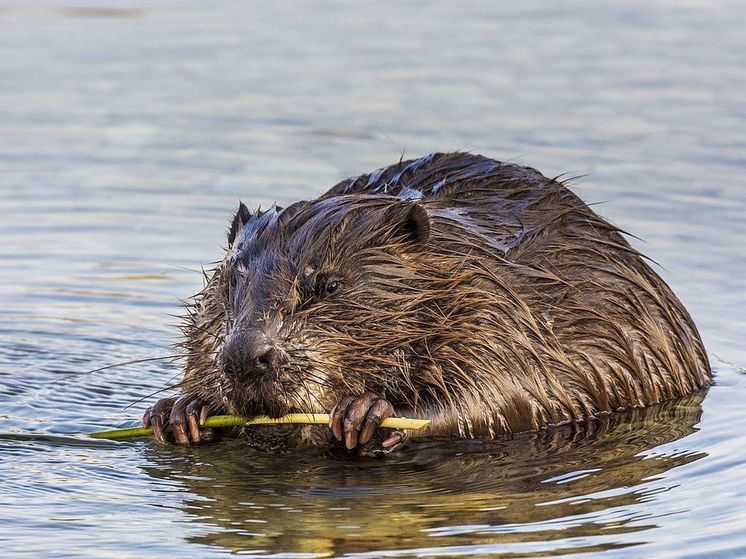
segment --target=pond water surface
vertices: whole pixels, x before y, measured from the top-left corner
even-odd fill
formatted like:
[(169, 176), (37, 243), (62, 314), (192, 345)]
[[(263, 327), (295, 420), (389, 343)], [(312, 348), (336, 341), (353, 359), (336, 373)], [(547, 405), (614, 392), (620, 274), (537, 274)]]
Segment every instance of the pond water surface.
[[(746, 557), (746, 173), (746, 38), (743, 6), (721, 2), (610, 4), (480, 3), (197, 3), (151, 2), (1, 3), (0, 8), (0, 556), (69, 557), (214, 557), (237, 553), (264, 557), (389, 556), (476, 556)], [(155, 391), (179, 373), (179, 362), (151, 361), (89, 374), (83, 372), (120, 361), (171, 355), (179, 301), (201, 288), (200, 268), (219, 258), (227, 222), (240, 197), (253, 206), (313, 197), (339, 180), (412, 156), (461, 148), (536, 167), (547, 175), (582, 175), (573, 188), (604, 215), (641, 239), (632, 242), (662, 265), (660, 272), (686, 304), (701, 329), (718, 381), (708, 393), (650, 409), (616, 415), (582, 429), (561, 429), (490, 443), (426, 448), (381, 461), (338, 461), (313, 453), (263, 454), (233, 440), (186, 450), (143, 442), (92, 442), (85, 432), (134, 423)]]

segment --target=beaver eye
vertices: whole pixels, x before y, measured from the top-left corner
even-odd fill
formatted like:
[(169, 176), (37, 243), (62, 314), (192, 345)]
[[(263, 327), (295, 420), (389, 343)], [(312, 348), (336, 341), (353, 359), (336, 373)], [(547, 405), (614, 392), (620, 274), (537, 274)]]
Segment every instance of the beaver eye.
[(337, 293), (342, 285), (338, 280), (332, 279), (327, 282), (325, 288), (325, 292), (330, 295)]

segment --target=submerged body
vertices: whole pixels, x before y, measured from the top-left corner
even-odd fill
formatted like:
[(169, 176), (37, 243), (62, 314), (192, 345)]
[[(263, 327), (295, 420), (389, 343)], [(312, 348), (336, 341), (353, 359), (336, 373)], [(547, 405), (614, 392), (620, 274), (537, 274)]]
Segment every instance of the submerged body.
[[(433, 419), (427, 434), (480, 437), (530, 430), (628, 408), (644, 406), (691, 393), (710, 384), (711, 375), (704, 347), (691, 318), (672, 291), (619, 232), (560, 183), (530, 169), (467, 153), (435, 154), (341, 182), (318, 199), (251, 213), (242, 204), (231, 226), (228, 251), (192, 305), (184, 327), (187, 361), (181, 399), (161, 401), (146, 417), (159, 430), (171, 422), (178, 442), (200, 441), (199, 417), (218, 410), (247, 416), (266, 414), (274, 417), (294, 411), (333, 412), (332, 437), (366, 453), (397, 447), (406, 436), (377, 429), (383, 418), (392, 414)], [(263, 445), (327, 444), (329, 434), (306, 426), (255, 434)]]

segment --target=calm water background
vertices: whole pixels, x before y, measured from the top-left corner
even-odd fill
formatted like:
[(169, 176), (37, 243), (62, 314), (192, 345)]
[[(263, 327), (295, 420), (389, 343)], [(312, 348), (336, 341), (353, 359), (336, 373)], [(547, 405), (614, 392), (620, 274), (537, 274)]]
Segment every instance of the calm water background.
[[(746, 9), (730, 3), (551, 4), (239, 3), (136, 2), (59, 4), (0, 3), (0, 554), (39, 556), (221, 556), (233, 553), (276, 557), (449, 555), (663, 557), (746, 557), (746, 248)], [(194, 449), (163, 448), (147, 443), (93, 443), (81, 434), (101, 427), (125, 425), (140, 417), (145, 402), (126, 408), (179, 374), (178, 363), (145, 363), (89, 375), (74, 374), (118, 361), (169, 355), (179, 300), (200, 289), (199, 267), (219, 258), (228, 219), (239, 197), (254, 206), (314, 196), (341, 179), (415, 155), (462, 148), (536, 167), (546, 174), (587, 174), (574, 189), (614, 222), (645, 240), (633, 242), (665, 267), (660, 272), (685, 302), (701, 329), (719, 381), (707, 394), (646, 411), (615, 416), (585, 432), (555, 431), (489, 444), (409, 453), (387, 461), (341, 462), (308, 453), (267, 456), (230, 441)]]

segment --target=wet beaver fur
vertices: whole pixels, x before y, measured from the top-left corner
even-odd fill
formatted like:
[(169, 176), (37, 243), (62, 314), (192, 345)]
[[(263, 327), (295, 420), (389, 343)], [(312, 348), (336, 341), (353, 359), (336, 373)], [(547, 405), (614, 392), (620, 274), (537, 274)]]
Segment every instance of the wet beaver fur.
[(448, 153), (402, 162), (337, 184), (319, 198), (251, 213), (242, 203), (230, 227), (227, 252), (191, 305), (183, 329), (187, 362), (180, 397), (161, 400), (144, 415), (161, 441), (169, 423), (179, 444), (188, 444), (211, 438), (199, 420), (218, 411), (250, 416), (265, 414), (276, 417), (292, 411), (332, 412), (331, 427), (287, 426), (245, 430), (257, 446), (321, 445), (336, 441), (363, 454), (378, 454), (401, 446), (408, 434), (378, 427), (390, 415), (432, 418), (431, 426), (421, 434), (487, 438), (584, 419), (627, 408), (644, 406), (692, 393), (712, 382), (706, 351), (691, 318), (672, 291), (621, 234), (562, 184), (531, 169), (465, 153)]

